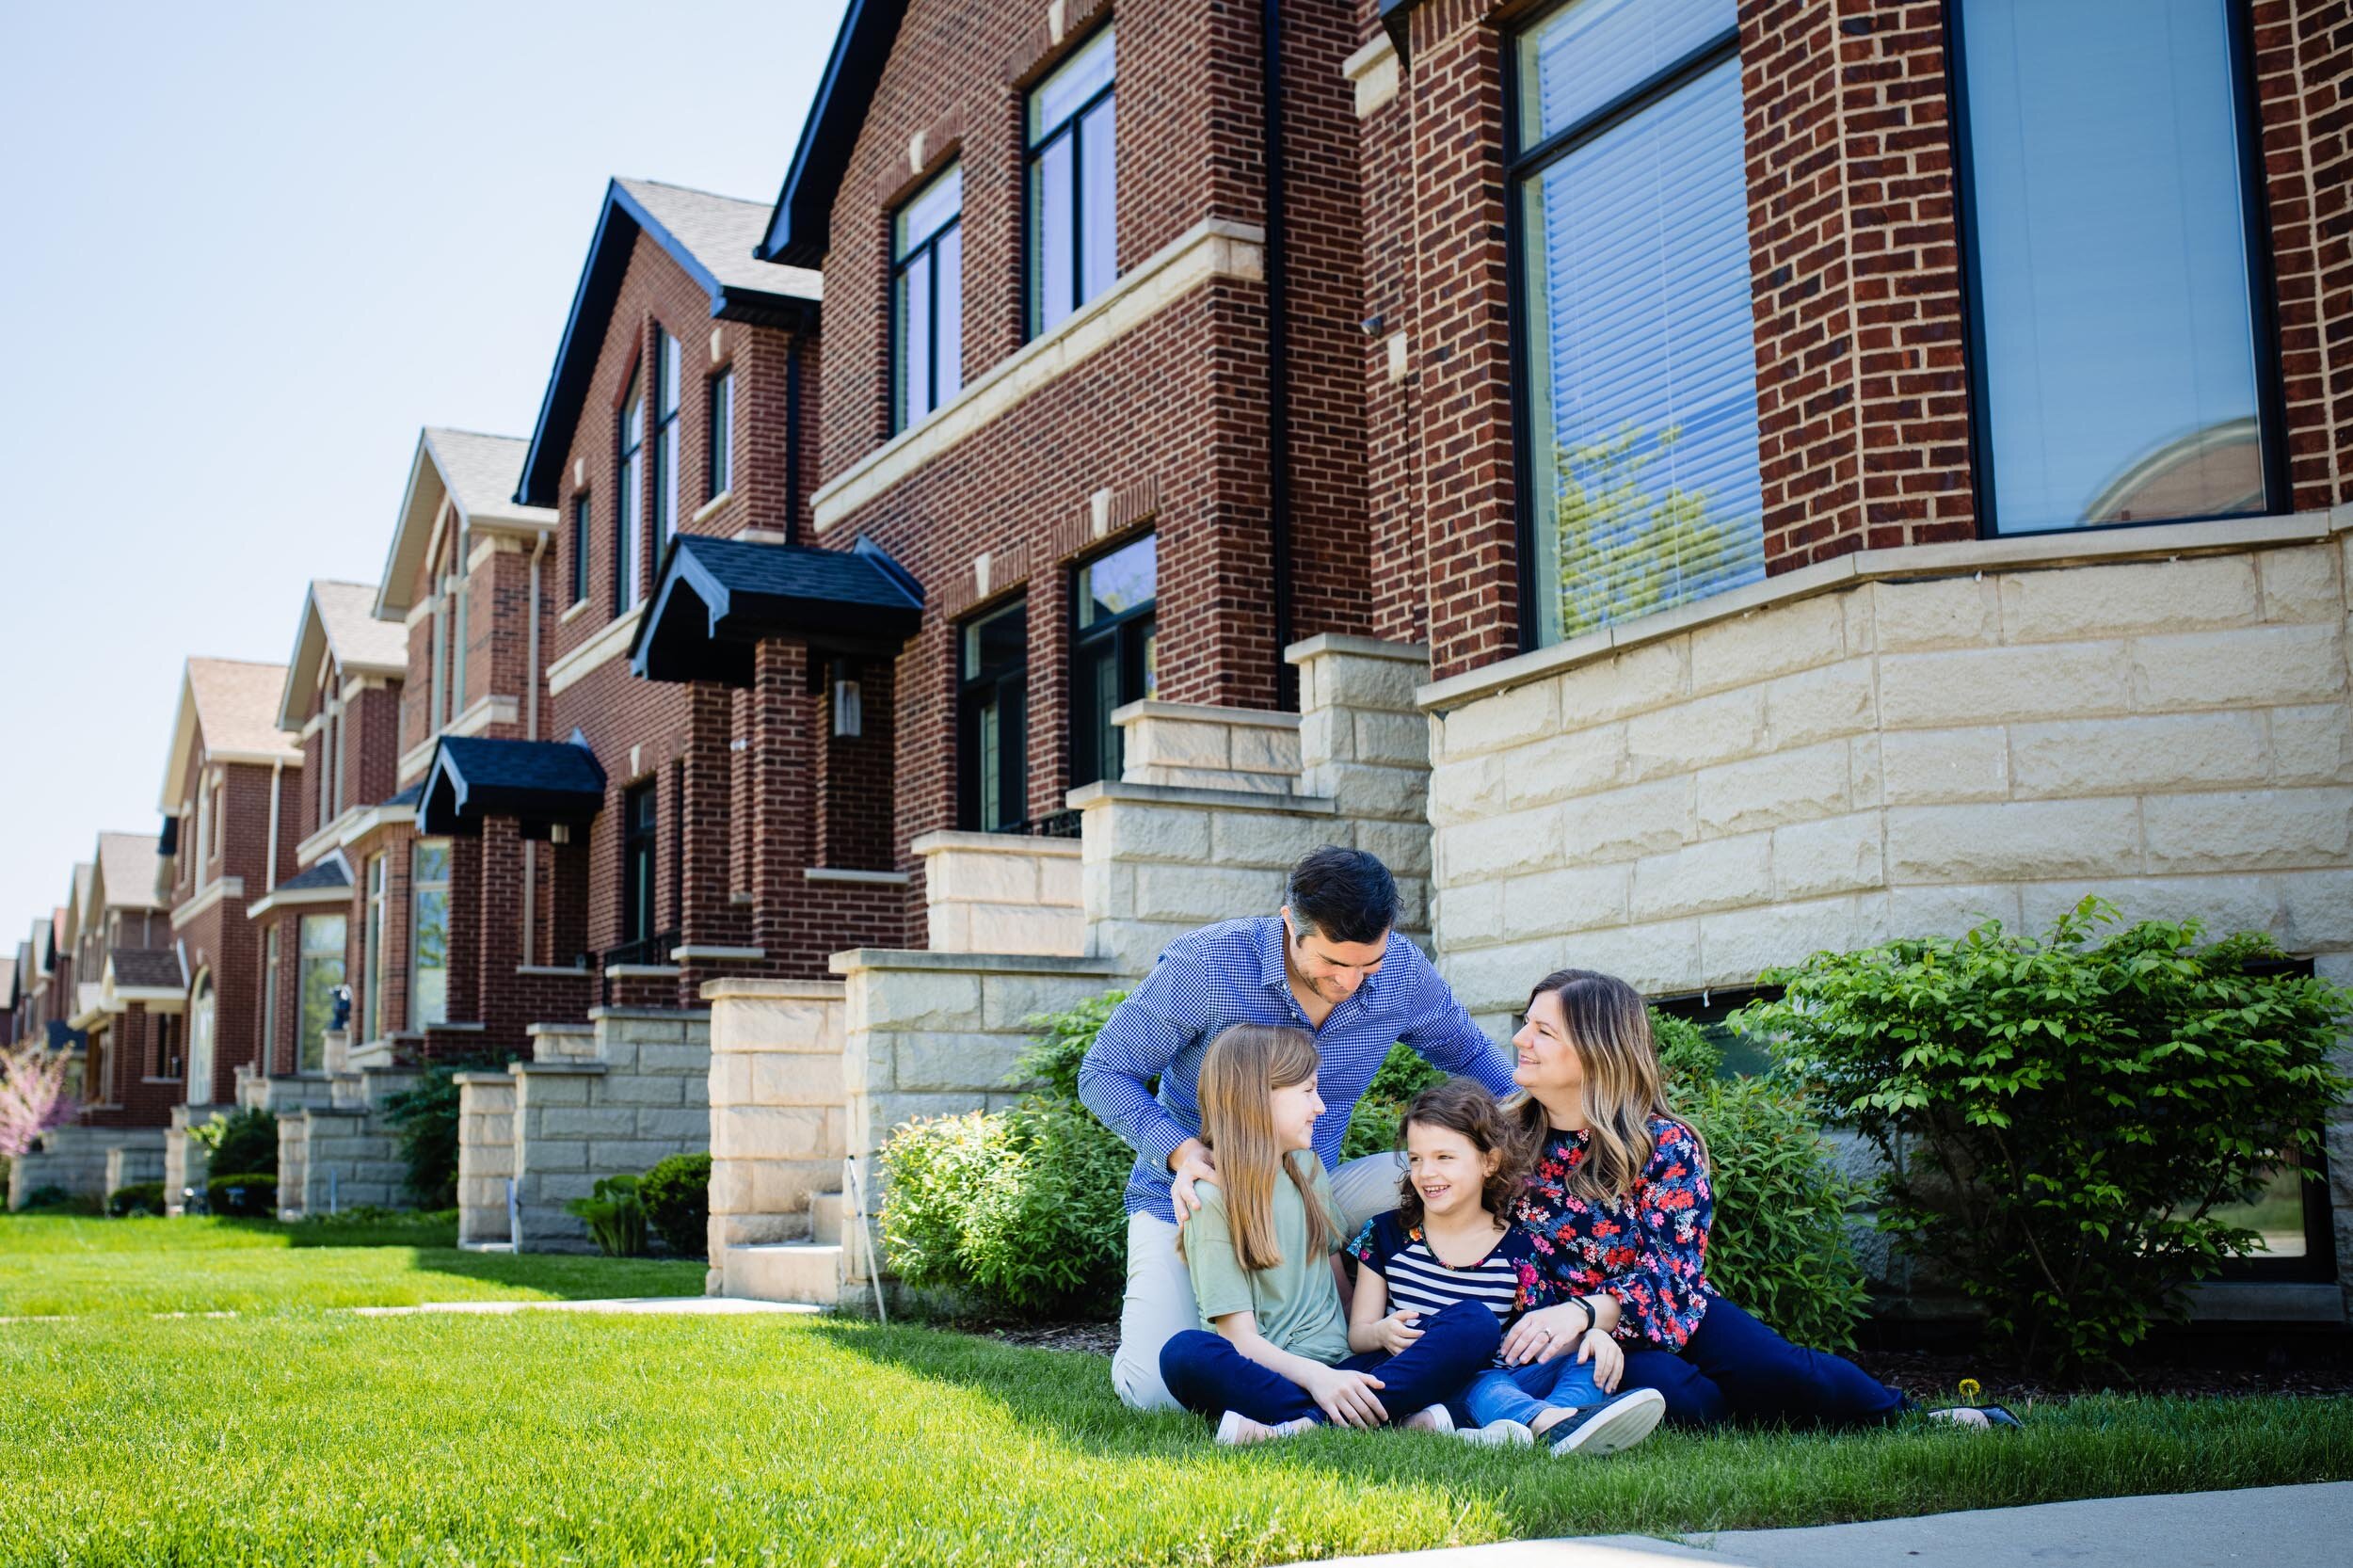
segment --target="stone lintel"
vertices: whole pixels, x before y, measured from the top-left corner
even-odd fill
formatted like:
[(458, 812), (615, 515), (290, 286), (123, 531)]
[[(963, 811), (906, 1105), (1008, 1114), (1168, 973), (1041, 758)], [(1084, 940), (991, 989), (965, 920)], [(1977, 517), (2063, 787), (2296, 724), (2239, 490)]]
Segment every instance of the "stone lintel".
[(1112, 977), (1118, 972), (1114, 960), (1099, 957), (943, 952), (926, 950), (854, 949), (831, 954), (829, 966), (834, 973), (845, 975), (861, 971), (877, 970), (995, 974), (1028, 974), (1081, 978)]
[(1080, 858), (1083, 852), (1080, 840), (1038, 837), (1023, 834), (953, 830), (941, 830), (921, 835), (910, 844), (912, 854), (927, 857), (941, 853), (963, 853)]
[(1080, 810), (1105, 803), (1326, 816), (1337, 816), (1338, 803), (1330, 797), (1145, 784), (1105, 780), (1071, 791), (1064, 801), (1067, 808)]
[(841, 1000), (846, 992), (845, 983), (836, 980), (723, 978), (705, 982), (700, 994), (706, 1001), (736, 1000), (831, 1001)]

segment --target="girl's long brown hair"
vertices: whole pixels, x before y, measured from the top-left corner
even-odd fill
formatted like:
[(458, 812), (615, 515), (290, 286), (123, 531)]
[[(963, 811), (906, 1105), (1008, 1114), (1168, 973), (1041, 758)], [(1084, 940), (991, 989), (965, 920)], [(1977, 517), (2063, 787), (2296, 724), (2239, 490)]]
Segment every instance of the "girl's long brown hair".
[[(1567, 1192), (1589, 1200), (1624, 1202), (1656, 1149), (1649, 1123), (1654, 1116), (1673, 1118), (1687, 1128), (1706, 1156), (1699, 1132), (1669, 1110), (1646, 1002), (1631, 985), (1612, 975), (1565, 968), (1546, 976), (1530, 991), (1529, 1003), (1549, 991), (1561, 1000), (1569, 1044), (1577, 1055), (1583, 1079), (1581, 1093), (1589, 1137), (1584, 1158), (1567, 1176)], [(1506, 1109), (1516, 1116), (1525, 1146), (1540, 1153), (1549, 1130), (1545, 1108), (1524, 1091), (1507, 1100)]]
[[(1499, 1154), (1497, 1171), (1484, 1179), (1481, 1205), (1491, 1217), (1508, 1222), (1507, 1207), (1519, 1192), (1533, 1162), (1534, 1151), (1528, 1148), (1518, 1127), (1491, 1092), (1474, 1079), (1452, 1077), (1417, 1094), (1401, 1116), (1396, 1146), (1402, 1153), (1410, 1128), (1417, 1124), (1451, 1130), (1465, 1137), (1481, 1155)], [(1420, 1226), (1424, 1219), (1423, 1201), (1409, 1171), (1400, 1180), (1400, 1221), (1408, 1230)]]
[[(1273, 1124), (1271, 1097), (1273, 1091), (1305, 1082), (1316, 1074), (1320, 1061), (1311, 1035), (1296, 1028), (1245, 1024), (1227, 1028), (1212, 1041), (1203, 1059), (1198, 1082), (1204, 1142), (1211, 1150), (1236, 1253), (1244, 1270), (1257, 1272), (1282, 1262), (1273, 1220), (1274, 1183), (1279, 1170), (1296, 1186), (1306, 1212), (1311, 1254), (1327, 1252), (1337, 1227), (1318, 1198), (1315, 1184), (1278, 1145)], [(1177, 1249), (1183, 1254), (1185, 1233), (1180, 1229)]]

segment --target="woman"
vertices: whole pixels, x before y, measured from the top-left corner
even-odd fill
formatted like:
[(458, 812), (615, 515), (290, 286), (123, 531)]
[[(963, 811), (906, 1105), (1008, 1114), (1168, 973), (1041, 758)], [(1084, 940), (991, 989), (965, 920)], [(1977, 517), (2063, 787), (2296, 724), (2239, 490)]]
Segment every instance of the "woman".
[[(1540, 1265), (1567, 1301), (1523, 1316), (1503, 1339), (1503, 1360), (1514, 1367), (1568, 1355), (1592, 1364), (1600, 1388), (1650, 1387), (1664, 1395), (1670, 1421), (1703, 1426), (1731, 1418), (1817, 1424), (1885, 1423), (1912, 1406), (1910, 1400), (1839, 1356), (1795, 1347), (1719, 1293), (1705, 1277), (1705, 1259), (1714, 1204), (1705, 1147), (1696, 1130), (1668, 1112), (1644, 999), (1612, 976), (1571, 968), (1538, 983), (1514, 1042), (1518, 1093), (1508, 1102), (1533, 1154), (1534, 1172), (1515, 1206), (1515, 1218), (1535, 1236)], [(1932, 1416), (1973, 1428), (2018, 1424), (2009, 1412), (1993, 1406), (1937, 1411)]]

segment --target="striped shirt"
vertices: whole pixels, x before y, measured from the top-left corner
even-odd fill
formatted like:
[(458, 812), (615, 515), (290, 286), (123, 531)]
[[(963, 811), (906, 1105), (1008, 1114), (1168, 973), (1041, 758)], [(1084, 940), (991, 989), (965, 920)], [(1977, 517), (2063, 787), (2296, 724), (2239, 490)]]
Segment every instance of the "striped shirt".
[(1448, 1073), (1472, 1077), (1499, 1096), (1513, 1091), (1510, 1068), (1419, 950), (1393, 930), (1381, 967), (1313, 1030), (1290, 987), (1284, 957), (1285, 927), (1279, 915), (1235, 920), (1202, 928), (1170, 943), (1150, 973), (1114, 1012), (1082, 1061), (1077, 1086), (1083, 1103), (1140, 1153), (1125, 1193), (1126, 1211), (1167, 1215), (1171, 1208), (1168, 1154), (1201, 1131), (1197, 1089), (1200, 1062), (1210, 1040), (1235, 1023), (1271, 1024), (1311, 1030), (1321, 1057), (1317, 1087), (1328, 1109), (1316, 1124), (1312, 1145), (1328, 1172), (1336, 1167), (1350, 1114), (1393, 1044), (1401, 1042)]
[(1406, 1228), (1397, 1211), (1376, 1216), (1362, 1228), (1349, 1249), (1361, 1265), (1383, 1277), (1388, 1292), (1388, 1311), (1409, 1310), (1433, 1315), (1460, 1301), (1475, 1301), (1488, 1307), (1507, 1330), (1521, 1313), (1549, 1303), (1551, 1293), (1537, 1264), (1533, 1237), (1515, 1224), (1508, 1226), (1503, 1237), (1479, 1260), (1458, 1267), (1439, 1260), (1419, 1227)]

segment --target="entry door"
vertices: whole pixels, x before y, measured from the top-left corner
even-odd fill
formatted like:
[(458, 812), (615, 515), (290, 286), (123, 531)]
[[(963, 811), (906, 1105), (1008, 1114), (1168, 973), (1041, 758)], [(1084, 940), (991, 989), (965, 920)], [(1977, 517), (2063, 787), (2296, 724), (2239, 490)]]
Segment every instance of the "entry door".
[(189, 1046), (186, 1068), (186, 1099), (191, 1105), (212, 1104), (216, 1013), (214, 988), (209, 975), (200, 978), (189, 1010)]

